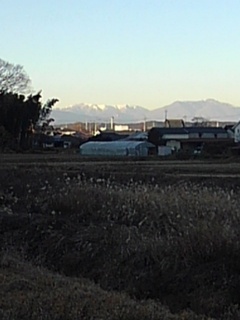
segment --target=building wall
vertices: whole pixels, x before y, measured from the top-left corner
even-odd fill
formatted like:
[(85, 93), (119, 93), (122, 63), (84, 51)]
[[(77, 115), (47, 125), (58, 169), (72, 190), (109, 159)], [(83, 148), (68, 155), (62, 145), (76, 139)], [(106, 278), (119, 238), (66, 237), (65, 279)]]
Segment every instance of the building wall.
[(205, 139), (203, 138), (210, 139), (214, 139), (215, 138), (215, 134), (213, 133), (202, 133), (201, 138)]
[(129, 126), (127, 125), (119, 125), (115, 124), (115, 128), (114, 126), (115, 131), (128, 131), (129, 130)]
[(158, 149), (158, 156), (166, 156), (171, 154), (172, 152), (172, 148), (169, 146), (159, 146)]
[(240, 121), (234, 128), (234, 142), (238, 143), (239, 141), (240, 143)]
[(172, 148), (173, 149), (177, 150), (177, 151), (181, 149), (181, 143), (179, 141), (173, 140), (169, 140), (168, 142), (167, 140), (166, 146), (168, 146)]
[(217, 134), (217, 138), (225, 139), (226, 137), (226, 139), (229, 138), (227, 131), (226, 133), (219, 133)]
[(189, 133), (189, 139), (195, 139), (199, 138), (199, 133)]
[(187, 139), (189, 138), (189, 134), (164, 134), (162, 138), (166, 140), (174, 140), (172, 139), (177, 140)]

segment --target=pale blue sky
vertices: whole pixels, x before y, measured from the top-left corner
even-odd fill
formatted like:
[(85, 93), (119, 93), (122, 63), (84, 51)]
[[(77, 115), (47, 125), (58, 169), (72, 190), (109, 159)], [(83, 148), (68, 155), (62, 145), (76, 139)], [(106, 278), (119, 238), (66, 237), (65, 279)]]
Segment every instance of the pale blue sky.
[(59, 107), (69, 106), (81, 102), (105, 104), (120, 104), (141, 105), (150, 109), (166, 105), (178, 100), (199, 100), (212, 98), (240, 106), (240, 0), (90, 0), (0, 0), (0, 35), (1, 43), (0, 58), (23, 65), (32, 80), (34, 90), (42, 89), (44, 98), (56, 97), (60, 99)]

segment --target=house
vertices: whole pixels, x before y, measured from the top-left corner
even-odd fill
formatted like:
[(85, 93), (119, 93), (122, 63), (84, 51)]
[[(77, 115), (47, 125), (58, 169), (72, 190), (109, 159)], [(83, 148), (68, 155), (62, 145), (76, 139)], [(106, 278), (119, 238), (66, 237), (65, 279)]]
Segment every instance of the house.
[(240, 143), (240, 121), (238, 122), (234, 125), (232, 127), (228, 127), (229, 136), (230, 134), (234, 140), (235, 143)]
[(125, 140), (132, 141), (147, 141), (148, 139), (148, 133), (146, 132), (135, 132), (131, 134), (127, 137), (122, 140), (124, 140), (127, 141)]
[(181, 149), (190, 150), (195, 150), (196, 148), (200, 148), (204, 145), (211, 143), (223, 143), (232, 141), (232, 140), (228, 133), (224, 128), (218, 127), (179, 127), (173, 128), (167, 127), (169, 128), (153, 128), (149, 131), (148, 136), (148, 141), (152, 143), (157, 146), (168, 146), (177, 151)]
[(189, 138), (188, 132), (187, 132), (186, 128), (173, 128), (157, 127), (153, 127), (148, 133), (148, 140), (149, 142), (155, 144), (153, 145), (160, 146), (169, 145), (169, 142), (173, 141), (173, 142), (177, 144), (176, 148), (179, 149), (181, 146), (180, 140), (187, 139)]
[(36, 133), (38, 134), (34, 134), (33, 141), (33, 147), (38, 148), (48, 149), (59, 148), (77, 148), (81, 145), (80, 144), (87, 140), (87, 136), (79, 134), (71, 135), (58, 133), (54, 135), (50, 134), (52, 135), (41, 133)]
[(65, 149), (68, 148), (77, 148), (81, 145), (80, 144), (87, 140), (81, 135), (65, 135), (65, 134), (61, 136), (61, 140), (63, 141), (63, 146)]
[(100, 131), (100, 133), (95, 136), (90, 137), (88, 141), (114, 141), (121, 140), (129, 136), (129, 134), (123, 134), (117, 133), (113, 131)]

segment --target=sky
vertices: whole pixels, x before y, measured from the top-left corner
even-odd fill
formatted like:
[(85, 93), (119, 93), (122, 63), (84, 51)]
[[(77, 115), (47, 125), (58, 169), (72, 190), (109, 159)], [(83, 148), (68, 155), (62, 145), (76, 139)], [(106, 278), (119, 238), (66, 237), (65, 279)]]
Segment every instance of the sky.
[(0, 37), (1, 41), (0, 58), (15, 64), (21, 64), (31, 79), (35, 91), (42, 90), (43, 99), (59, 98), (58, 107), (68, 107), (77, 103), (116, 104), (138, 105), (151, 109), (167, 105), (175, 101), (204, 100), (210, 98), (240, 106), (240, 21), (239, 17), (240, 7), (240, 0), (43, 0), (39, 1), (29, 0), (0, 0)]

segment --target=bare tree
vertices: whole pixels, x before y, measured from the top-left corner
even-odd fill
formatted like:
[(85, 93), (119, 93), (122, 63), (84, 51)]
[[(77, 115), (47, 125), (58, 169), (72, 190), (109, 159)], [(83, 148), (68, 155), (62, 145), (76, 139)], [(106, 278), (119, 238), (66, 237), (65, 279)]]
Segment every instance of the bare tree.
[(18, 64), (16, 65), (0, 59), (0, 92), (9, 92), (21, 94), (29, 94), (31, 91), (31, 81), (29, 77), (22, 66)]

